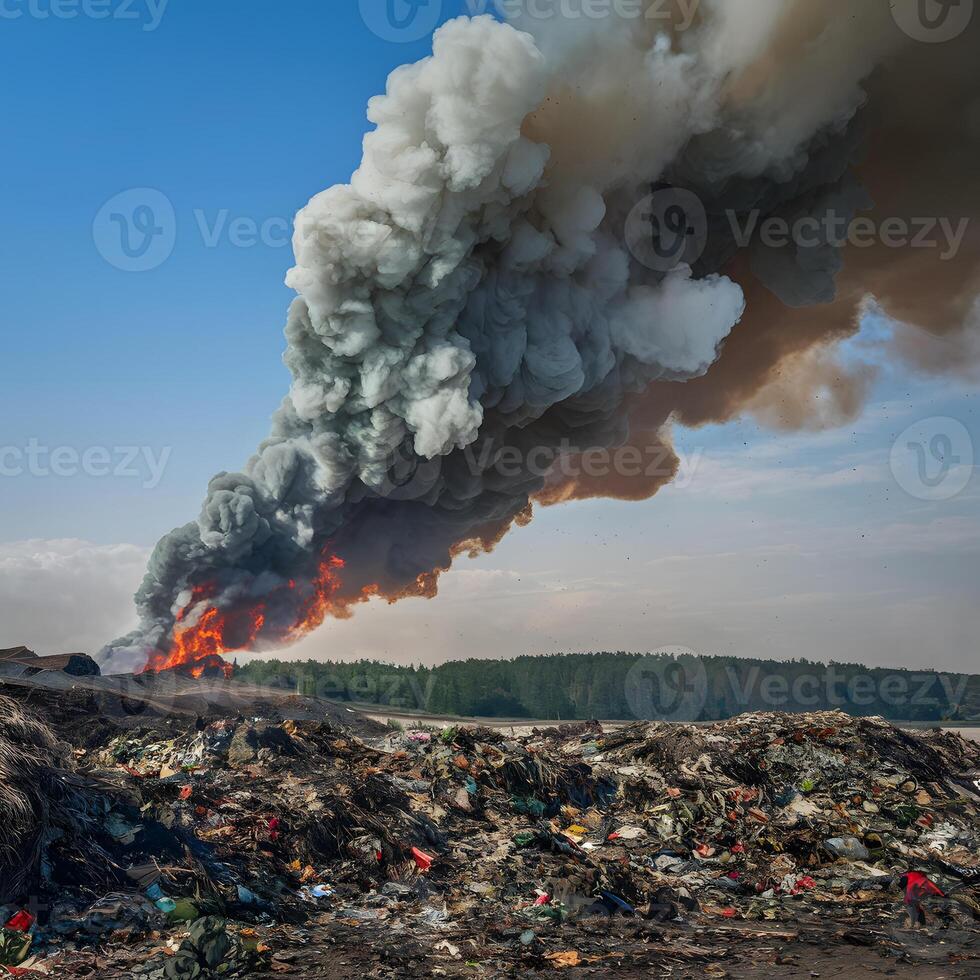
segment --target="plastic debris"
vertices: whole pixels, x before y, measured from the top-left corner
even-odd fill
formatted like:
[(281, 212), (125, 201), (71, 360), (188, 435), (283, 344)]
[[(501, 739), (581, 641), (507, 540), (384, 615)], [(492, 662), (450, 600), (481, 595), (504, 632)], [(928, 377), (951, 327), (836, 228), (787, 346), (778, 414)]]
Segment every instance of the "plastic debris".
[[(141, 977), (135, 962), (143, 955), (151, 978), (240, 974), (260, 960), (266, 973), (310, 971), (317, 956), (377, 957), (378, 971), (409, 976), (506, 962), (514, 973), (626, 962), (645, 972), (668, 963), (708, 965), (725, 957), (738, 930), (825, 928), (902, 957), (910, 949), (909, 923), (953, 922), (960, 957), (979, 942), (980, 803), (968, 774), (980, 772), (980, 745), (940, 732), (908, 734), (879, 721), (824, 715), (747, 715), (711, 726), (644, 723), (602, 732), (595, 726), (568, 726), (520, 736), (461, 725), (430, 732), (357, 734), (330, 721), (224, 717), (107, 732), (74, 754), (51, 757), (57, 786), (74, 788), (73, 811), (62, 815), (55, 806), (35, 864), (17, 871), (47, 908), (32, 922), (23, 904), (3, 909), (0, 949), (7, 961), (82, 956), (90, 946), (119, 959), (119, 974)], [(645, 931), (651, 925), (698, 934), (697, 944), (674, 932), (663, 943)]]

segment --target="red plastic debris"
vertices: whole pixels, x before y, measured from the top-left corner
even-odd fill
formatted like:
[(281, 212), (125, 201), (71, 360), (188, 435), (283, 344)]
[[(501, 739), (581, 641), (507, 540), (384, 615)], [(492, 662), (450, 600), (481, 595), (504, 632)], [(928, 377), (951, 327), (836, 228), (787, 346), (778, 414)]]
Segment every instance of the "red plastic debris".
[(910, 903), (916, 902), (929, 895), (944, 897), (944, 893), (926, 876), (919, 872), (908, 872), (905, 902)]
[(29, 931), (35, 921), (35, 917), (28, 912), (22, 910), (13, 915), (10, 920), (6, 923), (6, 928), (12, 931), (19, 932), (25, 932)]
[(434, 861), (434, 857), (428, 855), (417, 848), (413, 847), (411, 850), (412, 855), (418, 868), (424, 871), (429, 869)]

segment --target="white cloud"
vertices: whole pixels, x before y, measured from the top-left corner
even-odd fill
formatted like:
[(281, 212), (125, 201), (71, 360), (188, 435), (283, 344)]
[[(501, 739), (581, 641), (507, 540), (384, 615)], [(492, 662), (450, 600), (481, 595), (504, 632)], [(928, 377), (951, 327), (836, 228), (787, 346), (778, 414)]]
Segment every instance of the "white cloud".
[(78, 539), (32, 540), (0, 544), (0, 607), (3, 611), (1, 647), (23, 644), (41, 654), (82, 651), (95, 655), (105, 643), (136, 626), (136, 617), (132, 597), (145, 571), (148, 550), (129, 544), (101, 545)]

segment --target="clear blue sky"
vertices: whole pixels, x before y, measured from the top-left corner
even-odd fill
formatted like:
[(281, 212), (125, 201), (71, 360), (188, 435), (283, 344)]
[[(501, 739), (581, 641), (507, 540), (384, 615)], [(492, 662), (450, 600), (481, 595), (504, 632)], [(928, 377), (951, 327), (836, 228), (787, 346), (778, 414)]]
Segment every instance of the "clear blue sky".
[[(428, 53), (430, 42), (393, 43), (369, 31), (355, 1), (292, 0), (275, 6), (246, 0), (172, 0), (162, 8), (136, 0), (137, 19), (54, 18), (0, 18), (0, 83), (4, 124), (0, 188), (1, 447), (107, 447), (140, 447), (167, 466), (151, 489), (145, 457), (134, 460), (137, 476), (0, 477), (0, 618), (24, 634), (0, 638), (48, 649), (97, 646), (129, 625), (130, 603), (148, 549), (164, 531), (195, 517), (210, 475), (241, 466), (261, 438), (287, 385), (281, 331), (291, 294), (282, 281), (292, 257), (281, 228), (313, 194), (348, 177), (359, 161), (367, 98), (381, 90), (390, 69)], [(489, 555), (447, 577), (442, 600), (366, 609), (351, 623), (330, 624), (302, 645), (299, 654), (419, 658), (679, 644), (718, 653), (825, 656), (905, 664), (931, 663), (936, 648), (947, 666), (969, 666), (976, 658), (980, 490), (975, 479), (953, 501), (924, 502), (899, 487), (887, 463), (896, 435), (915, 421), (941, 415), (960, 420), (980, 446), (976, 398), (968, 388), (890, 374), (878, 385), (863, 417), (848, 429), (814, 436), (770, 434), (749, 423), (680, 434), (681, 448), (700, 461), (689, 481), (642, 505), (596, 501), (550, 510)], [(105, 202), (131, 188), (155, 188), (173, 203), (175, 239), (172, 256), (148, 272), (123, 272), (100, 254), (92, 225)], [(271, 233), (250, 248), (234, 244), (228, 226), (240, 217)], [(224, 212), (225, 223), (213, 247), (205, 239)], [(26, 0), (6, 0), (4, 10), (28, 10)], [(458, 13), (463, 3), (445, 3), (443, 17)]]

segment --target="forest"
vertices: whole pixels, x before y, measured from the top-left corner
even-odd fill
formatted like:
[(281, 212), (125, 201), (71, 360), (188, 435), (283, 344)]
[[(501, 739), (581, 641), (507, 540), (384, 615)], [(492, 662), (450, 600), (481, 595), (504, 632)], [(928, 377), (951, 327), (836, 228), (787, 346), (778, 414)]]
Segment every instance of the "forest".
[(753, 711), (812, 711), (836, 708), (857, 716), (879, 715), (894, 721), (980, 721), (980, 676), (798, 660), (779, 662), (716, 656), (598, 652), (519, 657), (505, 660), (472, 659), (448, 662), (437, 666), (401, 665), (365, 660), (355, 662), (252, 660), (235, 668), (241, 680), (352, 703), (383, 706), (407, 712), (475, 717), (554, 720), (606, 720), (661, 719), (680, 721), (718, 720)]

